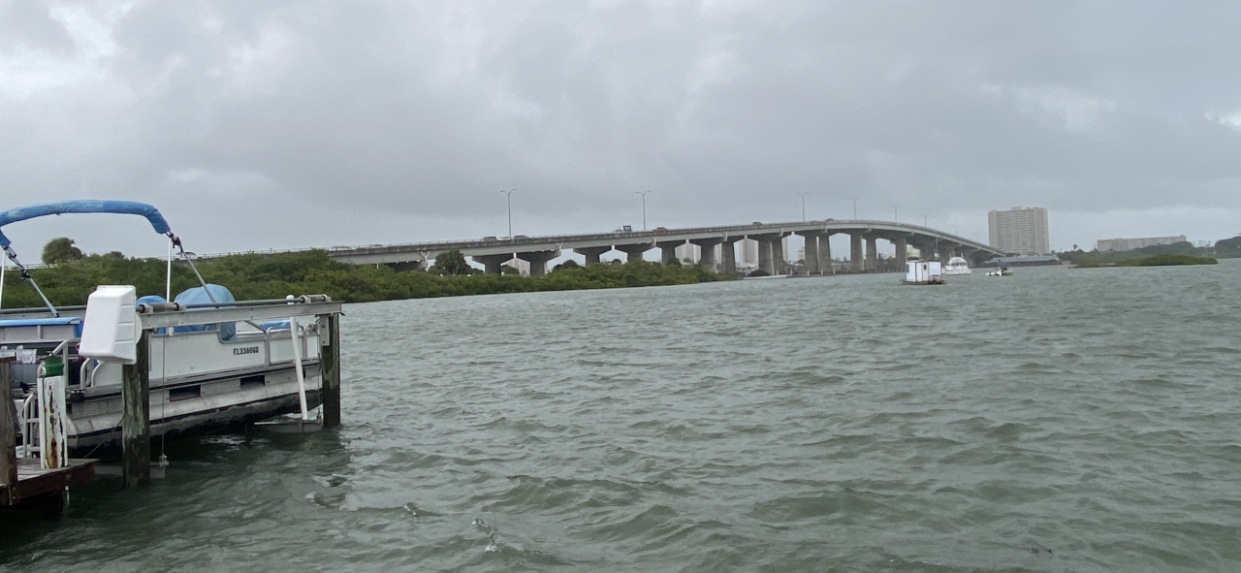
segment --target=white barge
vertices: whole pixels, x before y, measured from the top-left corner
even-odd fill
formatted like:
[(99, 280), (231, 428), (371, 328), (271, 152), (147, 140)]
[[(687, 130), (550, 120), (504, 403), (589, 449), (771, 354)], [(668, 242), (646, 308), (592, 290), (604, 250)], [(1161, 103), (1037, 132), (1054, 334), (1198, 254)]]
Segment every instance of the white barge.
[(942, 266), (939, 261), (909, 260), (907, 263), (907, 273), (905, 279), (901, 280), (903, 285), (942, 285), (946, 283), (943, 277)]

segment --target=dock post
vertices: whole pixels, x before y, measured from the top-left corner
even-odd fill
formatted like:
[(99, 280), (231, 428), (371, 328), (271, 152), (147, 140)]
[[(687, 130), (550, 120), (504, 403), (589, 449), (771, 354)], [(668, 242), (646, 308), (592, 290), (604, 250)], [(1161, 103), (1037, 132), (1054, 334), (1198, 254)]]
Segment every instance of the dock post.
[(135, 364), (123, 365), (122, 398), (122, 422), (123, 474), (124, 488), (150, 486), (151, 474), (150, 426), (149, 421), (150, 402), (149, 391), (149, 333), (144, 329), (137, 343)]
[[(323, 411), (323, 427), (327, 428), (340, 426), (341, 420), (340, 394), (341, 392), (339, 315), (331, 314), (326, 317), (327, 342), (320, 346), (321, 382), (320, 394)], [(320, 333), (321, 338), (325, 333)]]
[(0, 505), (11, 505), (17, 502), (16, 495), (16, 487), (18, 480), (18, 476), (16, 452), (16, 435), (15, 428), (16, 422), (15, 404), (12, 397), (12, 386), (11, 363), (16, 359), (11, 356), (0, 357), (0, 443), (4, 449), (0, 457), (0, 486), (4, 486), (0, 491)]

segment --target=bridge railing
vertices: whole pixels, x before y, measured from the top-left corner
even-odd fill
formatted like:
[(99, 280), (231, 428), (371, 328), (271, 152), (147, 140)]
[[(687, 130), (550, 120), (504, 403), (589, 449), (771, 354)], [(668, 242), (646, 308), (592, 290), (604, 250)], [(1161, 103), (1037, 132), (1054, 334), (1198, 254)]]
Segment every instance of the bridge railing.
[[(842, 230), (860, 227), (873, 228), (877, 227), (918, 233), (940, 238), (977, 249), (995, 251), (990, 246), (928, 227), (890, 221), (847, 219), (825, 219), (821, 220), (700, 227), (684, 227), (672, 229), (601, 233), (584, 233), (560, 235), (498, 237), (494, 239), (462, 239), (439, 241), (361, 245), (335, 246), (320, 249), (332, 254), (376, 254), (413, 251), (430, 255), (453, 249), (509, 245), (513, 247), (616, 239), (618, 244), (640, 243), (643, 238), (655, 243), (661, 238), (681, 235), (704, 234), (718, 234), (724, 236), (736, 236), (740, 234), (761, 234), (765, 231), (779, 232), (786, 231), (791, 232), (838, 228)], [(297, 248), (293, 249), (271, 249), (256, 251), (237, 251), (194, 255), (200, 260), (232, 255), (289, 253), (316, 250), (315, 248)]]

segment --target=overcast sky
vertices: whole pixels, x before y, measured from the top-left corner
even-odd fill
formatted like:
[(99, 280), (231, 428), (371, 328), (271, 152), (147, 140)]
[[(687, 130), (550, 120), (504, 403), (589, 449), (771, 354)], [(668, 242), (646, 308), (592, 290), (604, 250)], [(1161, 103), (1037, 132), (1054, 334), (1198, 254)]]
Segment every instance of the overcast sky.
[[(1172, 235), (1214, 241), (1241, 233), (1241, 8), (1239, 2), (747, 1), (620, 1), (60, 2), (0, 1), (0, 208), (81, 197), (147, 201), (159, 207), (190, 250), (212, 252), (473, 238), (508, 234), (504, 189), (512, 189), (513, 233), (531, 235), (603, 231), (642, 220), (641, 191), (646, 191), (648, 225), (672, 227), (801, 220), (801, 197), (809, 218), (852, 218), (855, 196), (858, 217), (916, 222), (986, 241), (986, 211), (1017, 206), (1047, 207), (1052, 248), (1091, 247), (1100, 238)], [(3, 230), (31, 263), (51, 236), (70, 236), (84, 251), (158, 255), (166, 246), (136, 217), (74, 215), (11, 225)]]

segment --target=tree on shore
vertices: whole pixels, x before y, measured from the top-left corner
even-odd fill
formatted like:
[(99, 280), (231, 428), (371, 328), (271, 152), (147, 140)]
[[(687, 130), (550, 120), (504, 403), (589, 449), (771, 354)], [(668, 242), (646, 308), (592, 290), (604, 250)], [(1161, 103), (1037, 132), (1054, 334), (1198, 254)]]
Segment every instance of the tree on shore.
[(467, 263), (463, 254), (458, 250), (453, 249), (439, 254), (435, 258), (435, 262), (432, 271), (442, 275), (467, 275), (473, 273), (473, 268)]
[(66, 237), (59, 237), (50, 240), (44, 247), (42, 253), (42, 262), (47, 265), (54, 265), (63, 261), (74, 260), (80, 260), (85, 256), (83, 252), (74, 245), (74, 241)]

